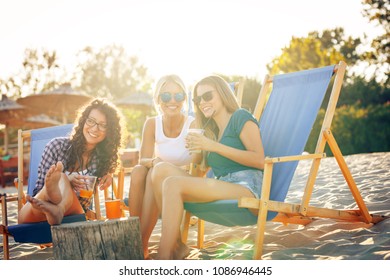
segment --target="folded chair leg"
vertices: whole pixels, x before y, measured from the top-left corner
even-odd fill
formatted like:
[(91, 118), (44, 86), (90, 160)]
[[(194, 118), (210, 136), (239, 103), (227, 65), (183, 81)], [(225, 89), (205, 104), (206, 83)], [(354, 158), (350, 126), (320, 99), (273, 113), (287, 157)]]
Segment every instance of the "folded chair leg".
[(264, 174), (260, 201), (259, 208), (257, 224), (257, 229), (255, 241), (255, 248), (254, 252), (253, 259), (261, 259), (263, 248), (265, 231), (267, 215), (268, 211), (268, 204), (270, 193), (271, 182), (272, 178), (273, 164), (266, 161), (264, 168)]
[(9, 260), (9, 240), (6, 228), (8, 224), (7, 215), (6, 194), (2, 194), (4, 195), (0, 195), (2, 208), (2, 228), (1, 228), (3, 235), (3, 248), (4, 260)]
[(340, 149), (331, 131), (329, 129), (324, 131), (324, 135), (333, 154), (337, 162), (346, 181), (355, 200), (357, 204), (366, 223), (372, 222), (372, 218), (362, 197), (344, 159)]
[(8, 236), (5, 232), (3, 235), (3, 248), (4, 260), (9, 260), (10, 256), (9, 249), (9, 243)]
[(257, 223), (257, 227), (255, 243), (255, 247), (253, 259), (257, 260), (261, 259), (263, 248), (265, 231), (266, 223), (267, 211), (268, 213), (267, 206), (267, 202), (265, 201), (260, 201), (261, 204)]
[(198, 232), (197, 245), (198, 249), (202, 249), (204, 246), (204, 220), (203, 220), (199, 218), (198, 221)]

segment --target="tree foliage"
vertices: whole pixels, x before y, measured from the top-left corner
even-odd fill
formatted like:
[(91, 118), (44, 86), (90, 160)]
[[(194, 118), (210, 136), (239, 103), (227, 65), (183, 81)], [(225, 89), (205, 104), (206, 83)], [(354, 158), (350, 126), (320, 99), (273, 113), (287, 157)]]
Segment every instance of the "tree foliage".
[(9, 96), (14, 96), (18, 97), (50, 90), (53, 89), (64, 82), (65, 73), (64, 69), (59, 66), (57, 52), (44, 49), (26, 49), (25, 52), (21, 70), (14, 76), (12, 76), (5, 80), (1, 81), (2, 91), (6, 91)]
[[(390, 151), (390, 128), (388, 124), (390, 121), (390, 103), (385, 104), (370, 105), (365, 108), (357, 105), (342, 106), (336, 109), (331, 128), (333, 133), (340, 148), (344, 155), (362, 153), (383, 152)], [(317, 118), (313, 129), (306, 146), (305, 150), (309, 152), (314, 152), (323, 119), (325, 114), (325, 110), (321, 109)], [(327, 146), (325, 151), (328, 156), (333, 155)]]
[(276, 57), (266, 66), (271, 74), (276, 74), (285, 73), (320, 67), (335, 64), (342, 60), (348, 63), (355, 63), (359, 57), (358, 53), (356, 53), (356, 47), (360, 44), (360, 40), (345, 36), (343, 28), (336, 28), (332, 30), (326, 30), (322, 32), (314, 31), (309, 33), (307, 37), (292, 37), (289, 46), (282, 49), (282, 53), (277, 57)]
[(77, 74), (80, 81), (80, 89), (92, 96), (101, 97), (105, 97), (115, 99), (124, 97), (132, 93), (143, 92), (149, 91), (152, 82), (148, 75), (146, 67), (140, 64), (137, 56), (128, 56), (126, 52), (122, 46), (111, 45), (96, 51), (91, 47), (84, 48), (78, 55), (79, 61)]
[[(362, 3), (364, 4), (362, 14), (370, 20), (368, 21), (375, 23), (383, 28), (383, 33), (374, 39), (371, 44), (372, 50), (366, 53), (366, 59), (373, 63), (377, 63), (380, 67), (384, 68), (385, 74), (387, 75), (389, 74), (390, 60), (390, 2), (387, 0), (363, 0)], [(388, 75), (385, 79), (388, 80)]]
[(368, 81), (364, 77), (355, 76), (351, 78), (351, 83), (346, 83), (342, 89), (338, 104), (339, 107), (343, 106), (352, 105), (356, 105), (365, 108), (369, 107), (371, 105), (377, 105), (389, 103), (390, 105), (390, 89), (384, 85), (376, 81), (374, 78)]

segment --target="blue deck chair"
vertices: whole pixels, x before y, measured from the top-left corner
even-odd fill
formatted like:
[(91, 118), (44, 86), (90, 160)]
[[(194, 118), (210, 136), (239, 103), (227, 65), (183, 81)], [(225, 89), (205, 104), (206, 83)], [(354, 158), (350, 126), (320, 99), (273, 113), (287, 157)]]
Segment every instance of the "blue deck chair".
[[(18, 152), (20, 161), (18, 171), (18, 213), (24, 203), (23, 180), (23, 161), (23, 149), (24, 139), (30, 139), (31, 143), (30, 150), (30, 160), (27, 193), (32, 195), (38, 175), (38, 167), (41, 160), (42, 154), (46, 144), (53, 138), (63, 136), (68, 136), (73, 128), (73, 124), (57, 126), (27, 131), (18, 131)], [(7, 215), (6, 198), (3, 194), (1, 198), (2, 202), (2, 215), (3, 219), (0, 231), (3, 235), (3, 245), (4, 259), (9, 259), (9, 252), (8, 235), (12, 236), (16, 242), (25, 243), (35, 243), (40, 244), (53, 242), (52, 241), (50, 226), (47, 222), (31, 223), (25, 224), (7, 225)], [(83, 214), (64, 217), (62, 223), (66, 223), (86, 220), (85, 214)], [(96, 194), (95, 196), (95, 205), (96, 203)]]
[[(185, 243), (188, 235), (188, 216), (193, 215), (210, 222), (227, 226), (238, 226), (257, 225), (254, 255), (254, 259), (261, 259), (264, 238), (265, 222), (271, 220), (286, 223), (296, 223), (304, 225), (312, 221), (314, 217), (325, 217), (352, 221), (377, 222), (382, 218), (370, 215), (351, 176), (336, 142), (331, 133), (330, 128), (346, 67), (343, 61), (338, 65), (273, 76), (266, 76), (258, 100), (254, 114), (258, 118), (266, 158), (260, 199), (248, 198), (242, 198), (238, 200), (224, 200), (207, 203), (185, 203), (184, 207), (187, 212), (182, 238)], [(342, 210), (324, 209), (308, 206), (321, 158), (325, 157), (324, 150), (326, 142), (328, 143), (343, 173), (360, 210)], [(291, 182), (299, 160), (309, 159), (313, 161), (301, 205), (284, 202)], [(305, 146), (328, 87), (334, 73), (336, 73), (328, 106), (318, 140), (316, 150), (313, 154), (303, 155)], [(203, 230), (198, 235), (198, 247), (203, 244)], [(267, 102), (268, 89), (273, 82), (272, 91)], [(253, 215), (249, 208), (257, 211), (259, 215)], [(260, 120), (260, 115), (263, 110), (263, 113)]]

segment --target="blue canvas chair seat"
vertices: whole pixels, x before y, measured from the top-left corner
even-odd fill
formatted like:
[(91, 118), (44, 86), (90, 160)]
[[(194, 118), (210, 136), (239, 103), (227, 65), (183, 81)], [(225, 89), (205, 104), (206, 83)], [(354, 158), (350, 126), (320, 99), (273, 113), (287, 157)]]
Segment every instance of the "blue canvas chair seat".
[(213, 202), (205, 203), (185, 203), (185, 209), (201, 219), (209, 222), (226, 226), (246, 226), (256, 224), (257, 220), (257, 216), (252, 213), (247, 209), (238, 207), (238, 200), (222, 200)]
[[(19, 145), (18, 147), (19, 157), (23, 158), (23, 137), (31, 139), (30, 152), (29, 176), (28, 181), (27, 194), (32, 195), (38, 175), (38, 167), (45, 147), (48, 142), (55, 137), (68, 136), (73, 128), (72, 124), (50, 127), (23, 132), (19, 130)], [(39, 244), (44, 243), (51, 243), (52, 241), (50, 226), (47, 222), (29, 223), (25, 224), (7, 225), (6, 208), (6, 199), (2, 196), (3, 212), (3, 222), (0, 228), (3, 237), (4, 259), (9, 259), (9, 254), (8, 235), (12, 235), (16, 242), (27, 243), (35, 243)], [(23, 177), (18, 176), (18, 212), (23, 205), (24, 196), (23, 189)], [(65, 216), (62, 223), (68, 223), (87, 220), (85, 214)], [(19, 166), (18, 174), (23, 174), (23, 167)]]
[[(254, 115), (258, 118), (265, 155), (265, 167), (260, 199), (250, 198), (241, 198), (237, 200), (224, 200), (206, 203), (185, 203), (184, 207), (187, 212), (182, 238), (185, 243), (188, 233), (189, 216), (194, 215), (210, 222), (227, 226), (257, 225), (254, 255), (255, 260), (260, 258), (264, 239), (265, 223), (268, 220), (306, 224), (311, 221), (313, 217), (325, 217), (351, 221), (378, 222), (381, 218), (369, 214), (366, 206), (344, 160), (330, 129), (341, 87), (346, 65), (343, 61), (338, 66), (332, 66), (273, 76), (266, 76), (256, 106)], [(324, 152), (325, 144), (329, 145), (337, 161), (358, 206), (359, 210), (340, 210), (311, 207), (309, 203), (321, 159), (325, 156)], [(284, 202), (299, 160), (312, 159), (312, 167), (308, 177), (301, 204), (293, 204)], [(313, 154), (302, 155), (317, 115), (334, 72), (337, 72), (333, 84), (332, 91), (319, 136), (316, 149)], [(203, 244), (203, 229), (199, 226), (198, 241), (198, 247)], [(273, 84), (272, 91), (267, 102), (269, 86)], [(258, 215), (253, 215), (249, 209), (257, 211)]]
[[(8, 231), (13, 237), (16, 242), (23, 243), (38, 243), (36, 244), (50, 243), (52, 242), (52, 238), (50, 226), (45, 220), (45, 222), (31, 223), (24, 224), (20, 224), (8, 226)], [(82, 221), (86, 221), (85, 214), (81, 214), (77, 215), (65, 216), (61, 223), (69, 223)]]

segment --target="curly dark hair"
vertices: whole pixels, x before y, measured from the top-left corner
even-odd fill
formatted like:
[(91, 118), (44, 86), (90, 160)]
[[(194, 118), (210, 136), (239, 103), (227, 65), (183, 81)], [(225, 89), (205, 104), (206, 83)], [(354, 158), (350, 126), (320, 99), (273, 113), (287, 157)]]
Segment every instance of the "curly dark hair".
[(119, 110), (111, 103), (104, 99), (95, 99), (79, 110), (78, 116), (75, 121), (75, 125), (70, 138), (70, 142), (68, 168), (72, 169), (76, 167), (80, 156), (86, 151), (86, 141), (83, 132), (83, 128), (89, 115), (92, 110), (97, 109), (106, 116), (107, 122), (107, 127), (106, 136), (104, 140), (96, 145), (93, 152), (98, 158), (98, 162), (97, 171), (95, 175), (99, 177), (103, 176), (108, 173), (113, 173), (119, 165), (119, 151), (123, 144), (124, 138), (125, 137), (124, 132), (123, 117)]

